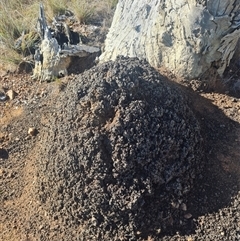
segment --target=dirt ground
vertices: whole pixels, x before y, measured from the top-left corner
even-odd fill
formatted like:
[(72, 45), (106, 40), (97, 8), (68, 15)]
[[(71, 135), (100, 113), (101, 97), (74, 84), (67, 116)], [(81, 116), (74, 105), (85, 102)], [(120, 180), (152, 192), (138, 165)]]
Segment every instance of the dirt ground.
[[(183, 208), (184, 214), (177, 227), (173, 227), (166, 233), (160, 233), (158, 237), (148, 236), (147, 240), (236, 240), (240, 240), (240, 102), (239, 93), (225, 89), (220, 91), (207, 91), (193, 83), (180, 82), (181, 87), (189, 98), (192, 106), (201, 124), (206, 147), (204, 172), (195, 182), (195, 186)], [(64, 93), (64, 87), (73, 76), (69, 76), (51, 83), (42, 83), (32, 80), (30, 74), (17, 74), (13, 72), (0, 71), (0, 85), (4, 91), (13, 90), (17, 93), (13, 100), (0, 101), (0, 240), (4, 241), (23, 240), (21, 241), (36, 240), (29, 235), (31, 228), (30, 217), (42, 211), (38, 201), (33, 198), (36, 162), (34, 152), (38, 148), (39, 134), (33, 135), (28, 133), (29, 128), (35, 128), (39, 133), (44, 123), (44, 117), (48, 110), (48, 106), (55, 104), (50, 100)], [(228, 79), (234, 74), (229, 71), (225, 78)], [(44, 228), (38, 223), (39, 229)], [(236, 81), (239, 75), (234, 75)]]

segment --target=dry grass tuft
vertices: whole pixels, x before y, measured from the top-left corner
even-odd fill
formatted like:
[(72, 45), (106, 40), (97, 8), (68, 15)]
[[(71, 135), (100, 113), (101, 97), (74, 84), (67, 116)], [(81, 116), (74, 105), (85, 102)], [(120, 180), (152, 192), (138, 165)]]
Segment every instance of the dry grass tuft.
[(15, 63), (13, 64), (18, 64), (22, 58), (25, 54), (27, 50), (33, 46), (33, 41), (35, 41), (35, 38), (29, 38), (18, 46), (17, 41), (22, 35), (34, 31), (34, 26), (36, 22), (34, 19), (37, 19), (37, 4), (35, 4), (30, 1), (16, 1), (12, 0), (6, 1), (7, 0), (2, 0), (0, 4), (0, 33), (1, 51), (1, 55), (0, 57), (1, 61)]
[(72, 0), (70, 4), (69, 2), (69, 8), (74, 14), (79, 22), (82, 23), (86, 24), (90, 22), (91, 22), (92, 19), (94, 15), (94, 11), (95, 7), (92, 1), (84, 0)]
[[(35, 34), (39, 8), (39, 1), (35, 0), (0, 0), (0, 48), (1, 55), (0, 58), (1, 61), (15, 63), (13, 64), (18, 64), (21, 59), (29, 53), (36, 43), (37, 39)], [(118, 1), (119, 0), (46, 0), (42, 0), (46, 11), (46, 15), (50, 21), (57, 15), (63, 14), (67, 11), (71, 11), (80, 23), (86, 24), (101, 21), (109, 16), (109, 11), (115, 7)], [(16, 41), (24, 34), (28, 34), (28, 37), (24, 39), (21, 43), (16, 45)]]

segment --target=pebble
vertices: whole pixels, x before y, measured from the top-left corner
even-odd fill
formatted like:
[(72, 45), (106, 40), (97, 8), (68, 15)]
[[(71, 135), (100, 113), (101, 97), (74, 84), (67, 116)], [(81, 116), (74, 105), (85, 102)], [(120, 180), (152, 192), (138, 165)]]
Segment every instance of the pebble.
[(192, 214), (188, 213), (184, 215), (185, 220), (186, 219), (188, 219), (192, 218)]
[(3, 176), (5, 172), (4, 169), (0, 169), (0, 177), (2, 177)]
[(41, 230), (44, 228), (44, 225), (40, 225), (38, 229)]
[(7, 93), (6, 93), (10, 100), (13, 100), (16, 96), (16, 92), (12, 90), (8, 90)]
[(179, 203), (175, 202), (172, 202), (171, 204), (173, 208), (178, 209), (179, 207)]
[(2, 148), (0, 148), (0, 159), (8, 159), (8, 151), (6, 149)]
[(14, 178), (15, 177), (15, 173), (12, 171), (11, 170), (7, 176), (7, 178)]
[(182, 203), (180, 207), (182, 209), (180, 210), (187, 211), (187, 205), (184, 203)]
[(7, 97), (4, 92), (0, 91), (0, 101), (4, 101), (8, 98)]
[(32, 127), (30, 129), (29, 127), (28, 134), (32, 136), (36, 136), (38, 132), (36, 128)]

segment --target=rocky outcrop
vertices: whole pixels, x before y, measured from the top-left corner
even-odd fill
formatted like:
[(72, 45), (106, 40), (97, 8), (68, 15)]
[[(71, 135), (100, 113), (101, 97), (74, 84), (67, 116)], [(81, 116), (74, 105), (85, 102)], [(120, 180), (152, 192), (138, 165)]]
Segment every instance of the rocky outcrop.
[(240, 32), (239, 28), (240, 24), (239, 6), (240, 2), (237, 0), (223, 1), (219, 0), (201, 1), (190, 1), (186, 0), (180, 1), (163, 1), (155, 0), (151, 1), (141, 0), (119, 0), (112, 24), (106, 40), (104, 53), (101, 56), (101, 61), (113, 60), (119, 55), (143, 58), (148, 60), (151, 65), (158, 68), (162, 66), (177, 75), (185, 78), (192, 79), (201, 77), (210, 70), (222, 75), (225, 69), (228, 65), (235, 51)]
[(44, 116), (44, 126), (40, 133), (41, 147), (36, 154), (37, 190), (38, 198), (47, 215), (48, 223), (42, 225), (50, 228), (48, 234), (46, 229), (37, 231), (41, 237), (47, 236), (54, 240), (50, 231), (61, 234), (62, 240), (73, 240), (72, 237), (77, 237), (81, 240), (138, 240), (146, 234), (160, 232), (176, 221), (179, 213), (178, 208), (193, 185), (194, 177), (201, 171), (203, 151), (199, 125), (180, 90), (158, 73), (143, 60), (125, 58), (119, 58), (114, 62), (110, 61), (92, 68), (68, 83), (64, 94), (54, 101), (54, 107), (49, 108), (49, 116)]

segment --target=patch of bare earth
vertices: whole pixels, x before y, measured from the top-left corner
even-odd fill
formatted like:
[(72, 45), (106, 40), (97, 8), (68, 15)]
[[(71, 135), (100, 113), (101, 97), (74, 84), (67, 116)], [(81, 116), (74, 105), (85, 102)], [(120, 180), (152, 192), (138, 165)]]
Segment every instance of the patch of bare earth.
[[(205, 139), (205, 168), (201, 177), (196, 180), (194, 190), (190, 193), (188, 202), (184, 208), (185, 214), (180, 221), (179, 225), (170, 229), (168, 233), (161, 234), (157, 237), (153, 237), (150, 233), (147, 240), (236, 240), (240, 240), (240, 99), (227, 94), (199, 92), (182, 86), (201, 124), (203, 135)], [(48, 214), (44, 212), (35, 195), (36, 165), (35, 153), (39, 148), (39, 141), (40, 135), (28, 136), (28, 128), (35, 127), (41, 134), (41, 129), (48, 121), (45, 114), (50, 112), (48, 106), (54, 106), (51, 100), (53, 96), (62, 95), (71, 75), (54, 83), (40, 83), (32, 80), (30, 75), (9, 73), (5, 69), (10, 67), (0, 65), (0, 87), (6, 90), (13, 89), (17, 94), (14, 100), (0, 101), (0, 150), (7, 152), (8, 156), (0, 154), (0, 240), (5, 241), (19, 240), (24, 241), (37, 240), (34, 236), (36, 226), (43, 232), (49, 231), (39, 223), (32, 225), (39, 216), (48, 219)], [(55, 233), (55, 240), (62, 239), (61, 234)], [(110, 128), (113, 123), (107, 123), (105, 128)], [(77, 237), (72, 237), (72, 240), (77, 240)]]
[[(6, 89), (13, 89), (17, 94), (15, 99), (0, 102), (0, 148), (9, 154), (7, 158), (0, 155), (0, 240), (34, 240), (34, 233), (32, 229), (33, 218), (38, 215), (48, 218), (43, 212), (36, 197), (34, 188), (36, 177), (36, 163), (35, 152), (38, 147), (38, 136), (32, 136), (28, 134), (28, 129), (34, 127), (41, 132), (41, 125), (44, 125), (44, 116), (48, 108), (47, 104), (40, 104), (40, 100), (49, 99), (48, 92), (50, 88), (52, 97), (58, 94), (64, 86), (64, 79), (56, 83), (51, 84), (41, 83), (32, 80), (30, 76), (26, 75), (14, 75), (10, 74), (0, 78), (0, 83)], [(33, 105), (33, 108), (28, 109), (28, 105)], [(41, 230), (41, 224), (37, 225)]]
[[(205, 170), (200, 178), (196, 181), (194, 190), (190, 194), (185, 213), (178, 227), (174, 227), (166, 234), (162, 234), (161, 240), (240, 240), (240, 234), (240, 179), (240, 99), (226, 94), (213, 93), (198, 93), (183, 87), (201, 123), (203, 134), (205, 138), (206, 156), (206, 163)], [(38, 135), (34, 137), (28, 135), (27, 131), (29, 127), (35, 126), (41, 133), (41, 127), (47, 121), (44, 117), (49, 105), (53, 105), (51, 101), (51, 95), (63, 94), (62, 88), (67, 82), (67, 77), (60, 83), (43, 83), (33, 82), (29, 76), (7, 75), (0, 79), (0, 84), (8, 88), (13, 88), (18, 94), (14, 100), (10, 100), (0, 103), (0, 147), (8, 152), (8, 158), (0, 158), (0, 240), (35, 240), (32, 224), (32, 219), (38, 215), (48, 218), (35, 198), (34, 185), (36, 177), (35, 150), (39, 148), (39, 143)], [(34, 226), (42, 230), (41, 222)], [(27, 112), (26, 109), (31, 102), (32, 106)], [(149, 236), (153, 240), (158, 240), (153, 237)], [(74, 236), (72, 240), (77, 240)]]

